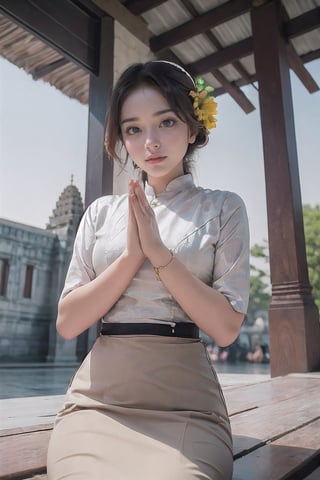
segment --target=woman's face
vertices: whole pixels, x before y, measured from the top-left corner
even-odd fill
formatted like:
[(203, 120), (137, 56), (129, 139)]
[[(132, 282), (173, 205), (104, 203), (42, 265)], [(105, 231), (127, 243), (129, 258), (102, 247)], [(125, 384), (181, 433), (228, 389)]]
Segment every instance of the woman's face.
[(189, 143), (194, 143), (196, 135), (190, 133), (188, 125), (181, 120), (173, 111), (166, 100), (157, 89), (145, 85), (134, 90), (126, 99), (123, 104), (120, 117), (122, 140), (127, 151), (134, 163), (147, 174), (149, 184), (154, 185), (168, 183), (173, 179), (183, 174), (183, 159)]

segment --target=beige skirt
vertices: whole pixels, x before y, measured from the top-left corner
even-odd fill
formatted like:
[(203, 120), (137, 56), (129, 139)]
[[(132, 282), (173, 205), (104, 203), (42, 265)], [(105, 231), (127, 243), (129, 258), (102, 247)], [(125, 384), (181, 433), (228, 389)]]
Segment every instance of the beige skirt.
[(232, 438), (224, 399), (217, 377), (208, 360), (205, 347), (199, 340), (140, 335), (136, 336), (100, 336), (77, 372), (68, 390), (62, 411), (58, 414), (48, 450), (48, 480), (54, 480), (228, 480), (232, 478)]

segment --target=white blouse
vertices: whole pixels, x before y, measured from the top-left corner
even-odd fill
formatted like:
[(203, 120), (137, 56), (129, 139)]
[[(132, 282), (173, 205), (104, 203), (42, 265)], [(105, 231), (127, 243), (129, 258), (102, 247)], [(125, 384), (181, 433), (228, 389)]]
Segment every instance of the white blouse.
[[(194, 185), (191, 174), (186, 174), (171, 181), (164, 192), (156, 196), (151, 186), (147, 184), (145, 189), (146, 195), (155, 213), (162, 241), (187, 268), (194, 275), (223, 294), (237, 312), (246, 313), (248, 302), (250, 275), (249, 270), (249, 235), (247, 213), (243, 202), (237, 194), (224, 191), (205, 189)], [(74, 289), (89, 282), (105, 270), (123, 251), (126, 245), (128, 206), (127, 195), (112, 195), (99, 198), (90, 205), (82, 217), (75, 241), (73, 254), (67, 275), (62, 297)], [(157, 280), (154, 270), (150, 262), (146, 260), (124, 293), (102, 320), (108, 322), (187, 322), (191, 320), (183, 311), (163, 284)]]

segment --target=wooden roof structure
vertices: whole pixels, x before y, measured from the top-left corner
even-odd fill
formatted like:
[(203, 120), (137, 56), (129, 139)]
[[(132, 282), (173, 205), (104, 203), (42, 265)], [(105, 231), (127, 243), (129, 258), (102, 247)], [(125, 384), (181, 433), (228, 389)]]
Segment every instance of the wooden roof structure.
[(108, 95), (113, 82), (114, 21), (120, 23), (150, 49), (150, 57), (171, 60), (183, 65), (192, 75), (203, 75), (215, 88), (215, 96), (228, 93), (247, 114), (255, 108), (240, 87), (251, 83), (259, 92), (266, 181), (272, 297), (269, 313), (271, 364), (271, 375), (308, 371), (320, 368), (320, 336), (319, 313), (313, 299), (307, 268), (299, 176), (293, 117), (292, 99), (289, 70), (293, 69), (310, 94), (318, 91), (319, 87), (306, 68), (306, 63), (320, 57), (320, 0), (91, 0), (0, 0), (0, 54), (33, 75), (34, 79), (42, 79), (54, 85), (67, 95), (89, 105), (88, 153), (86, 183), (86, 205), (101, 194), (112, 192), (113, 163), (106, 156), (103, 148), (105, 115), (108, 103)]
[[(171, 60), (183, 65), (192, 75), (204, 75), (210, 84), (215, 87), (215, 97), (227, 92), (247, 114), (255, 108), (240, 88), (250, 83), (256, 88), (257, 76), (254, 58), (254, 51), (250, 13), (252, 6), (267, 3), (262, 0), (172, 0), (162, 1), (156, 0), (90, 1), (56, 1), (51, 10), (61, 10), (61, 15), (52, 16), (47, 1), (47, 10), (42, 7), (43, 1), (32, 2), (41, 24), (40, 37), (34, 30), (32, 19), (26, 18), (24, 14), (32, 15), (29, 0), (21, 2), (0, 1), (0, 6), (3, 13), (0, 17), (0, 54), (14, 64), (25, 69), (36, 80), (40, 79), (53, 85), (65, 94), (86, 104), (89, 97), (89, 73), (97, 73), (98, 61), (94, 56), (94, 45), (98, 40), (99, 19), (108, 13), (121, 23), (150, 48), (155, 57)], [(319, 88), (304, 65), (320, 56), (320, 0), (283, 0), (282, 5), (282, 26), (290, 66), (310, 93), (316, 92)], [(75, 37), (80, 34), (78, 40), (83, 43), (82, 52), (75, 50)], [(76, 24), (83, 30), (73, 34), (71, 26)], [(6, 4), (15, 3), (10, 8), (11, 16), (6, 16)], [(85, 7), (89, 4), (92, 11), (88, 13)], [(62, 39), (54, 38), (58, 32)]]

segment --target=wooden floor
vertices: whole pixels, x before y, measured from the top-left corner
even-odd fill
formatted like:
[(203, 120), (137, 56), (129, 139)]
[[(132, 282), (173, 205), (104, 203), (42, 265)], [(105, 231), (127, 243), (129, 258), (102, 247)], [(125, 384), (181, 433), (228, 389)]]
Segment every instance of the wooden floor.
[[(252, 375), (223, 374), (219, 375), (223, 389), (230, 417), (234, 441), (234, 471), (233, 480), (301, 480), (320, 480), (320, 372), (307, 374), (295, 374), (271, 379), (265, 375), (258, 376)], [(55, 414), (61, 405), (64, 398), (60, 396), (0, 400), (1, 423), (0, 438), (0, 479), (25, 478), (29, 475), (37, 475), (32, 480), (42, 480), (46, 479), (45, 472), (46, 450)]]

